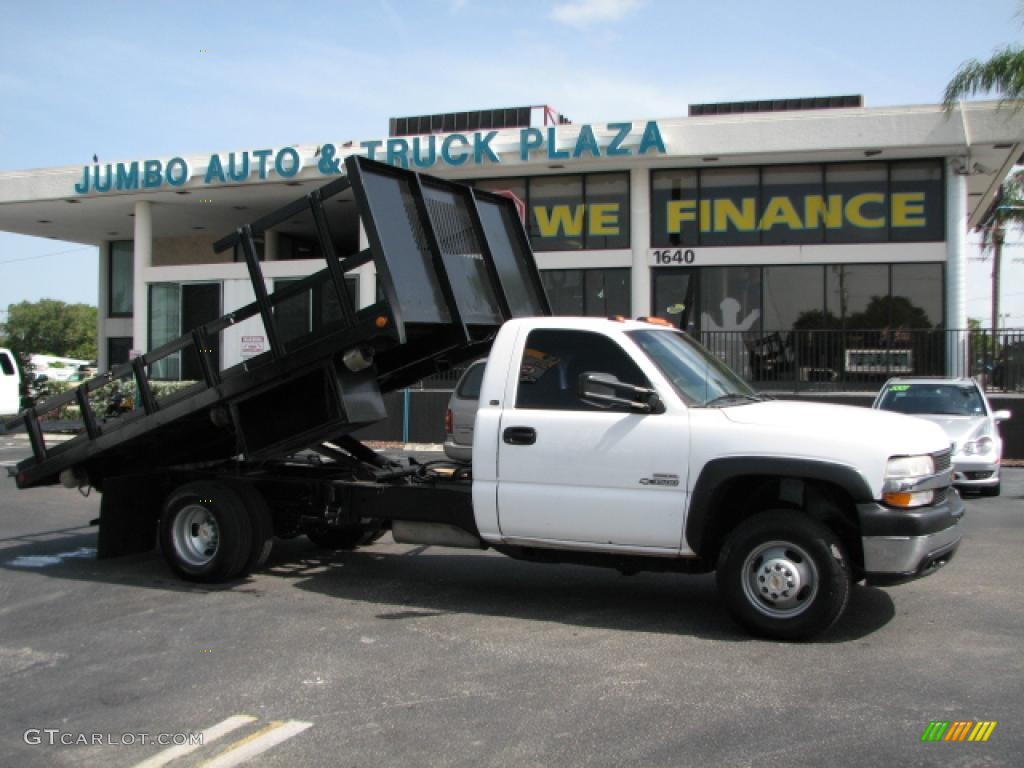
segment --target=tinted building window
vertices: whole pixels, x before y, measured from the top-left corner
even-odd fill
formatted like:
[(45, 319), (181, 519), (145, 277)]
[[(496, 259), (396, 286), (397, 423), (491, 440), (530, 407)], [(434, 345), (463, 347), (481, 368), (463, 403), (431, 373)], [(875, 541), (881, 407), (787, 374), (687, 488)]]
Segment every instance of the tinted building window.
[(109, 317), (124, 317), (131, 316), (133, 312), (133, 282), (134, 278), (133, 255), (133, 241), (112, 241), (109, 248)]
[(651, 173), (651, 247), (731, 246), (755, 244), (784, 244), (940, 241), (944, 239), (944, 201), (943, 166), (940, 160), (766, 166), (758, 168), (718, 168), (659, 170)]
[(629, 316), (631, 303), (631, 288), (630, 269), (621, 269), (565, 270), (545, 270), (541, 272), (541, 279), (551, 305), (553, 314), (558, 315), (607, 317), (617, 315)]
[(826, 300), (828, 313), (841, 321), (843, 327), (853, 329), (873, 329), (886, 327), (888, 323), (889, 267), (883, 264), (860, 264), (856, 265), (830, 265), (826, 267)]
[(629, 247), (629, 177), (627, 173), (600, 173), (594, 174), (475, 180), (471, 182), (474, 187), (493, 192), (508, 190), (520, 197), (527, 205), (527, 231), (534, 251), (546, 251), (597, 249), (623, 249)]
[(498, 179), (491, 179), (479, 180), (472, 182), (473, 187), (492, 192), (509, 191), (518, 197), (525, 203), (527, 199), (527, 190), (526, 179), (522, 178), (502, 178)]
[(683, 246), (692, 246), (700, 244), (697, 214), (698, 202), (698, 174), (696, 170), (672, 170), (670, 171), (653, 171), (651, 175), (652, 245), (656, 247)]
[(698, 222), (700, 226), (700, 245), (741, 245), (756, 244), (760, 243), (759, 222), (759, 172), (757, 168), (722, 168), (702, 171), (700, 175), (700, 202), (698, 208)]
[(822, 266), (781, 266), (763, 268), (763, 308), (764, 312), (763, 327), (765, 333), (797, 329), (818, 329), (826, 327), (824, 315), (824, 275)]
[(807, 202), (823, 195), (823, 171), (820, 165), (766, 166), (762, 170), (761, 244), (788, 244), (819, 243), (824, 241), (824, 226), (817, 215), (807, 208), (815, 204)]
[(652, 291), (653, 295), (652, 310), (654, 315), (668, 321), (682, 330), (693, 333), (697, 330), (696, 294), (699, 270), (657, 269), (652, 272)]
[(629, 184), (627, 174), (592, 174), (585, 177), (586, 216), (587, 220), (586, 247), (590, 249), (617, 249), (629, 247)]
[(890, 239), (897, 242), (928, 241), (944, 241), (945, 228), (944, 183), (942, 162), (935, 160), (908, 162), (893, 162), (890, 167), (890, 214), (891, 218)]
[(579, 250), (584, 248), (586, 222), (582, 176), (554, 176), (530, 179), (528, 209), (529, 234), (535, 250)]
[(935, 328), (944, 326), (943, 297), (943, 268), (941, 264), (897, 264), (892, 266), (892, 296), (890, 324), (895, 327), (912, 328)]
[(888, 223), (886, 199), (887, 168), (885, 163), (852, 163), (826, 166), (825, 184), (825, 197), (827, 205), (824, 215), (826, 230), (826, 242), (834, 243), (865, 242), (885, 242), (888, 238)]
[(700, 292), (701, 315), (700, 326), (702, 331), (750, 331), (759, 332), (761, 321), (761, 267), (712, 267), (702, 269)]

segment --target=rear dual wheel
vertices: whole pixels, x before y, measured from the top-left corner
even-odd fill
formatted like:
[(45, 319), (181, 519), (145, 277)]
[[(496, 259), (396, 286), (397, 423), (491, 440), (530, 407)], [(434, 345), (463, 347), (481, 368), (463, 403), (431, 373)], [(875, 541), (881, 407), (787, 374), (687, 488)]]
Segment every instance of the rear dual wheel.
[(176, 490), (166, 499), (160, 521), (159, 534), (161, 547), (168, 564), (177, 575), (186, 580), (207, 583), (217, 583), (245, 576), (266, 562), (272, 542), (272, 526), (270, 512), (259, 491), (245, 484), (216, 481), (189, 482)]

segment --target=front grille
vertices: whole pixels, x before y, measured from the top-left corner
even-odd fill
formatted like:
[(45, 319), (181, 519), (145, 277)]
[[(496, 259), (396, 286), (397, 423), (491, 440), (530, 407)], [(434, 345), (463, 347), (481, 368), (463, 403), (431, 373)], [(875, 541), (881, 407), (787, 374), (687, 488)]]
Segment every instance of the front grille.
[(993, 476), (994, 472), (992, 471), (973, 471), (971, 472), (965, 472), (964, 475), (967, 480), (978, 480), (987, 479)]
[(946, 450), (932, 455), (934, 462), (936, 473), (940, 473), (948, 469), (951, 464), (951, 450)]
[(941, 489), (937, 489), (934, 493), (933, 499), (931, 503), (934, 505), (940, 504), (946, 501), (948, 491), (945, 487)]

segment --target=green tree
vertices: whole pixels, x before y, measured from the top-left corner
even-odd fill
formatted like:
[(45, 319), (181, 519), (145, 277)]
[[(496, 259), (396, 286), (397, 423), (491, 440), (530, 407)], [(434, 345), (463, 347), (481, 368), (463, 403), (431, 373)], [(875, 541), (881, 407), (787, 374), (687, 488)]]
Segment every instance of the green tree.
[(1024, 47), (1017, 45), (1010, 45), (1001, 50), (996, 51), (990, 59), (983, 61), (972, 59), (963, 64), (948, 84), (944, 94), (944, 104), (948, 111), (953, 108), (960, 99), (980, 93), (997, 93), (1005, 100), (1018, 100), (1024, 97)]
[(68, 304), (59, 300), (44, 299), (37, 302), (23, 302), (9, 306), (7, 320), (3, 328), (4, 343), (15, 353), (24, 366), (31, 354), (44, 354), (90, 360), (96, 358), (97, 309), (87, 304)]

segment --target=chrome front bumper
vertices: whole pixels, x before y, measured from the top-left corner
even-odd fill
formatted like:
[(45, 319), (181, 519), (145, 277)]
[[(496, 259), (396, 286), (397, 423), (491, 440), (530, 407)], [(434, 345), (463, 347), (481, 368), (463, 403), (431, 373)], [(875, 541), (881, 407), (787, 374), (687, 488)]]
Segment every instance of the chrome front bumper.
[(958, 522), (944, 530), (921, 536), (863, 536), (864, 568), (868, 584), (892, 584), (904, 582), (930, 575), (950, 561), (957, 550), (962, 537), (962, 523)]

